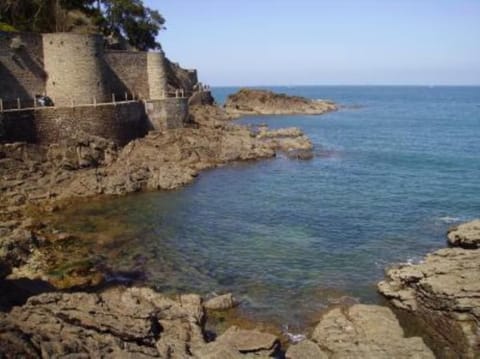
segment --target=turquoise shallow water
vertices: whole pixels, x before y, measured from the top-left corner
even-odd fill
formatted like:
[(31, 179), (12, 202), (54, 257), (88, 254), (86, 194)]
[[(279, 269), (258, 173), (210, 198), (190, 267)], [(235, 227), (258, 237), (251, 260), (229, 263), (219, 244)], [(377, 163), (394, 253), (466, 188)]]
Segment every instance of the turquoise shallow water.
[[(321, 116), (294, 116), (243, 118), (242, 123), (267, 123), (272, 127), (298, 126), (304, 130), (315, 144), (316, 157), (309, 161), (290, 160), (282, 157), (264, 161), (235, 164), (202, 173), (193, 184), (179, 191), (141, 194), (99, 203), (93, 203), (72, 209), (70, 223), (82, 230), (95, 230), (93, 218), (100, 216), (119, 219), (130, 230), (122, 235), (115, 247), (117, 253), (108, 265), (113, 269), (146, 271), (145, 281), (164, 291), (193, 291), (203, 293), (232, 291), (242, 302), (242, 309), (256, 316), (295, 326), (304, 323), (333, 299), (347, 295), (368, 303), (379, 301), (374, 285), (382, 278), (384, 268), (392, 263), (418, 260), (426, 252), (445, 246), (445, 231), (453, 224), (480, 216), (480, 87), (293, 87), (274, 90), (315, 98), (327, 98), (348, 107), (337, 112)], [(236, 88), (217, 88), (213, 91), (220, 102)]]

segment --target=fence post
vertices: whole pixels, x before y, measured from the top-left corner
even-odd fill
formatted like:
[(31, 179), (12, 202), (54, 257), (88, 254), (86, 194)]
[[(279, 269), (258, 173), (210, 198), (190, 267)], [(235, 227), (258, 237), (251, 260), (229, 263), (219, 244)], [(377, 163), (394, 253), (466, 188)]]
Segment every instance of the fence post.
[(21, 109), (21, 103), (20, 98), (17, 98), (17, 109)]
[(128, 94), (129, 93), (125, 92), (125, 101), (128, 101)]
[(112, 103), (116, 104), (115, 103), (116, 101), (115, 97), (115, 95), (113, 92), (112, 94)]
[(0, 98), (0, 112), (3, 112), (3, 99)]

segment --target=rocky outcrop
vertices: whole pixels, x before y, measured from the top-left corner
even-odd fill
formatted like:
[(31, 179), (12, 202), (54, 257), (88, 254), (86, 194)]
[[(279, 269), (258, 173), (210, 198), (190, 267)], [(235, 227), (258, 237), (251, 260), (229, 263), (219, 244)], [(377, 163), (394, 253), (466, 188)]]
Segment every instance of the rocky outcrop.
[[(74, 198), (104, 195), (120, 195), (145, 190), (170, 190), (191, 182), (202, 170), (222, 165), (229, 162), (269, 158), (283, 152), (292, 158), (311, 158), (313, 147), (309, 139), (298, 129), (291, 129), (271, 131), (264, 127), (259, 131), (231, 123), (226, 112), (215, 106), (193, 106), (191, 110), (192, 120), (189, 127), (150, 133), (144, 138), (133, 141), (123, 148), (119, 148), (105, 139), (80, 133), (75, 137), (54, 145), (42, 146), (23, 143), (0, 144), (0, 175), (2, 179), (0, 186), (0, 231), (2, 235), (0, 242), (0, 273), (3, 277), (9, 273), (12, 267), (24, 265), (28, 256), (35, 259), (17, 273), (32, 279), (39, 277), (48, 281), (43, 265), (37, 262), (51, 255), (51, 251), (62, 246), (46, 246), (43, 237), (48, 237), (51, 243), (61, 238), (48, 235), (36, 238), (36, 232), (13, 232), (25, 219), (27, 207), (36, 207), (32, 212), (54, 209), (58, 203), (68, 201)], [(80, 285), (84, 282), (78, 276), (74, 281), (64, 280), (61, 286)], [(96, 277), (83, 283), (96, 284), (100, 278)], [(36, 246), (32, 246), (32, 238), (38, 242)], [(25, 241), (19, 239), (20, 233)]]
[(232, 115), (289, 115), (298, 114), (317, 115), (337, 110), (337, 106), (332, 101), (318, 100), (313, 100), (296, 96), (289, 96), (285, 94), (278, 94), (271, 91), (251, 89), (243, 89), (238, 92), (228, 97), (225, 104), (225, 108), (228, 113)]
[(472, 249), (476, 249), (480, 247), (480, 220), (475, 220), (470, 222), (462, 224), (456, 227), (450, 229), (447, 234), (448, 242), (451, 246), (456, 246), (464, 248)]
[(322, 358), (434, 358), (433, 354), (420, 337), (406, 338), (397, 318), (389, 308), (373, 305), (365, 305), (357, 304), (350, 307), (342, 308), (336, 308), (326, 313), (316, 327), (310, 339), (290, 347), (286, 354), (287, 359)]
[(205, 342), (204, 324), (205, 316), (201, 298), (196, 295), (182, 295), (172, 299), (146, 288), (111, 288), (98, 294), (86, 293), (49, 293), (31, 297), (25, 305), (13, 308), (9, 314), (0, 314), (0, 357), (19, 357), (40, 358), (49, 357), (132, 358), (243, 358), (244, 354), (265, 358), (278, 348), (278, 341), (275, 336), (254, 330), (244, 330), (234, 327), (230, 328), (215, 341), (210, 343)]
[[(451, 357), (459, 356), (469, 358), (480, 357), (480, 249), (446, 248), (427, 255), (421, 263), (414, 265), (400, 265), (387, 271), (386, 279), (378, 284), (378, 290), (397, 308), (408, 311), (422, 320), (436, 338), (452, 349)], [(457, 246), (466, 243), (470, 247), (474, 225), (468, 224), (451, 231), (448, 236), (454, 239)]]

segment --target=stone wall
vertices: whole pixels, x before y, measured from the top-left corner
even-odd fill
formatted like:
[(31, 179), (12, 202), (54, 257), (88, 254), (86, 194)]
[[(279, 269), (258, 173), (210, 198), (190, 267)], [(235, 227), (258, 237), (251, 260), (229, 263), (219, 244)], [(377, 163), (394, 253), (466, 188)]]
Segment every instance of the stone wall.
[(189, 115), (188, 108), (188, 99), (182, 98), (168, 98), (163, 100), (159, 100), (147, 101), (145, 104), (146, 112), (152, 128), (155, 130), (162, 130), (185, 127), (184, 125), (188, 120)]
[(43, 34), (44, 68), (48, 75), (46, 86), (47, 93), (57, 106), (67, 106), (71, 104), (72, 99), (78, 104), (92, 104), (94, 97), (97, 102), (111, 102), (111, 94), (106, 79), (107, 66), (104, 59), (104, 41), (101, 35), (86, 35), (70, 33)]
[(29, 33), (20, 33), (0, 32), (0, 99), (3, 99), (4, 108), (12, 108), (17, 106), (17, 97), (27, 106), (32, 106), (35, 95), (40, 95), (45, 93), (46, 72), (44, 70), (44, 64), (42, 35)]
[(109, 82), (110, 92), (115, 93), (117, 98), (125, 98), (125, 91), (130, 95), (134, 95), (139, 98), (149, 98), (149, 85), (147, 71), (147, 52), (114, 51), (110, 50), (105, 53), (105, 60), (110, 70), (107, 75), (107, 81)]
[(164, 98), (167, 90), (167, 75), (165, 69), (166, 64), (165, 60), (165, 56), (163, 52), (148, 52), (147, 55), (147, 71), (149, 87), (149, 95), (148, 99), (155, 100)]
[[(3, 112), (0, 122), (0, 139), (6, 142), (24, 141), (44, 144), (57, 142), (81, 131), (109, 139), (120, 145), (124, 145), (133, 139), (144, 136), (148, 129), (148, 124), (143, 103), (139, 102), (128, 102), (116, 104), (108, 104), (96, 106), (61, 107), (55, 108), (41, 108), (28, 110)], [(3, 139), (1, 135), (3, 127)]]

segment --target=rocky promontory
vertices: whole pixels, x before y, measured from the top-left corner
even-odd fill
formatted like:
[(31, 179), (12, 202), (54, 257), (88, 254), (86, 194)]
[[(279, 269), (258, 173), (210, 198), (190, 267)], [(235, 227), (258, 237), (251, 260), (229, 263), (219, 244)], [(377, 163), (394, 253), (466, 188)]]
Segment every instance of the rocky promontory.
[(215, 106), (191, 106), (191, 122), (184, 128), (152, 132), (145, 137), (131, 142), (122, 148), (102, 138), (80, 133), (57, 144), (41, 145), (22, 143), (0, 144), (1, 201), (0, 206), (0, 273), (3, 277), (16, 267), (16, 276), (40, 277), (45, 280), (50, 280), (42, 274), (47, 270), (41, 264), (42, 258), (51, 257), (53, 248), (60, 246), (62, 239), (71, 240), (68, 235), (52, 234), (42, 217), (42, 213), (57, 209), (60, 202), (71, 201), (82, 198), (110, 195), (122, 195), (134, 192), (152, 190), (171, 190), (191, 182), (202, 170), (223, 165), (230, 162), (270, 158), (280, 153), (297, 158), (311, 158), (313, 146), (310, 140), (299, 129), (271, 130), (264, 128), (258, 131), (231, 123), (226, 112)]
[(228, 113), (233, 116), (252, 115), (293, 115), (297, 114), (314, 115), (318, 115), (337, 110), (338, 108), (333, 102), (324, 100), (314, 100), (297, 96), (291, 96), (284, 94), (279, 94), (268, 90), (248, 89), (243, 89), (228, 97), (225, 103), (225, 108)]
[(384, 281), (380, 282), (378, 286), (379, 291), (397, 308), (408, 312), (422, 321), (436, 339), (444, 343), (445, 347), (446, 357), (478, 358), (480, 354), (480, 251), (474, 243), (478, 243), (479, 233), (478, 220), (458, 226), (450, 230), (448, 236), (450, 244), (458, 247), (442, 249), (427, 255), (419, 264), (411, 265), (401, 265), (388, 270)]

